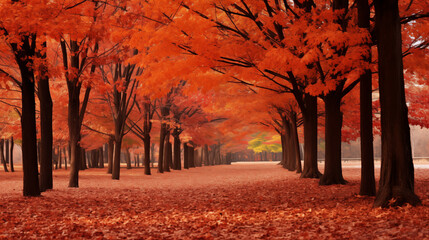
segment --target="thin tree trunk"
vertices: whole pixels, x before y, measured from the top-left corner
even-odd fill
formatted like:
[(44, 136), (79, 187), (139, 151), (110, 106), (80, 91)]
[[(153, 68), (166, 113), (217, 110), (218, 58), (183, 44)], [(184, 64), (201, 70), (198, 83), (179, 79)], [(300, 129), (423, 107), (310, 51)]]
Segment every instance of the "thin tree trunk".
[(112, 174), (113, 163), (114, 147), (114, 139), (111, 137), (110, 136), (108, 143), (108, 168), (107, 173)]
[(103, 147), (100, 147), (99, 150), (99, 168), (104, 168), (104, 154)]
[[(372, 111), (372, 74), (370, 69), (367, 69), (364, 74), (360, 78), (360, 116), (361, 160), (361, 182), (359, 195), (375, 196), (376, 190), (374, 172), (373, 136)], [(360, 28), (370, 30), (370, 8), (367, 0), (358, 0), (357, 4), (358, 8), (358, 24)], [(367, 61), (371, 63), (371, 46), (367, 44), (368, 55)]]
[(398, 0), (375, 0), (376, 31), (378, 50), (379, 85), (381, 114), (381, 127), (382, 149), (381, 169), (379, 187), (374, 204), (375, 207), (386, 207), (390, 204), (395, 205), (401, 205), (407, 203), (414, 205), (422, 203), (414, 191), (414, 167), (411, 153), (410, 132), (408, 120), (408, 111), (405, 97), (403, 67), (402, 56), (402, 46), (401, 29), (398, 5)]
[(1, 139), (0, 142), (0, 153), (1, 163), (3, 164), (4, 170), (5, 172), (9, 172), (8, 169), (5, 159), (4, 154), (4, 139)]
[(121, 179), (120, 178), (120, 171), (121, 153), (121, 148), (122, 138), (119, 134), (119, 136), (115, 136), (115, 146), (113, 162), (112, 173), (112, 179), (117, 180)]
[(144, 161), (145, 175), (151, 175), (151, 171), (150, 167), (151, 157), (150, 152), (151, 154), (150, 138), (150, 134), (146, 133), (144, 139)]
[(164, 172), (170, 172), (170, 159), (168, 158), (171, 158), (171, 147), (169, 150), (170, 136), (170, 131), (167, 130), (164, 139), (164, 154), (163, 158), (164, 162), (163, 163), (163, 168)]
[(183, 143), (184, 159), (184, 169), (189, 169), (189, 152), (187, 143)]
[(166, 131), (166, 124), (164, 123), (161, 124), (160, 135), (159, 151), (158, 164), (158, 171), (159, 173), (163, 173), (164, 171), (163, 163), (164, 159), (164, 143)]
[(14, 147), (14, 141), (13, 137), (11, 137), (10, 142), (10, 166), (11, 172), (14, 172), (14, 157), (13, 153)]
[[(49, 82), (48, 71), (47, 66), (42, 66), (40, 73), (40, 78), (38, 82), (38, 96), (40, 103), (40, 130), (41, 134), (40, 155), (40, 191), (44, 191), (48, 189), (52, 189), (53, 187), (52, 165), (53, 159), (52, 153), (53, 147), (52, 113), (53, 109), (53, 105), (49, 87)], [(39, 53), (42, 60), (46, 61), (46, 53)], [(45, 51), (46, 49), (46, 41), (42, 45)], [(46, 62), (43, 63), (46, 65)]]
[(63, 147), (64, 157), (64, 163), (65, 169), (66, 171), (68, 167), (67, 164), (68, 166), (67, 162), (69, 158), (70, 157), (67, 157), (66, 149), (64, 148)]
[(127, 169), (132, 169), (131, 164), (131, 158), (129, 150), (129, 148), (127, 148), (126, 151), (126, 157)]
[(174, 136), (174, 169), (177, 170), (181, 170), (181, 146), (180, 137), (175, 135)]
[(62, 160), (63, 156), (62, 158), (62, 152), (60, 146), (58, 146), (57, 150), (58, 148), (58, 156), (59, 168), (62, 169)]
[(189, 167), (191, 168), (195, 168), (195, 161), (194, 150), (194, 146), (190, 146), (189, 148), (188, 146), (189, 152)]
[(5, 159), (7, 164), (9, 164), (9, 141), (7, 138), (5, 141)]

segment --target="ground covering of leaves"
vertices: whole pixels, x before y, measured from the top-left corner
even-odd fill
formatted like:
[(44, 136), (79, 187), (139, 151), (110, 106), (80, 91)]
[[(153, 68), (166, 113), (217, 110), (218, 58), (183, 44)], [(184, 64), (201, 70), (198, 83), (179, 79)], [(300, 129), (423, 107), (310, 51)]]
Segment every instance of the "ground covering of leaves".
[(212, 166), (161, 174), (155, 173), (151, 176), (143, 176), (143, 169), (121, 170), (121, 181), (112, 181), (103, 169), (84, 170), (80, 174), (80, 189), (67, 189), (68, 171), (57, 169), (54, 173), (54, 190), (43, 193), (42, 197), (30, 198), (21, 196), (22, 180), (22, 173), (0, 173), (0, 239), (31, 239), (35, 238), (54, 239), (250, 239), (429, 239), (429, 169), (416, 169), (416, 191), (423, 201), (423, 206), (386, 209), (372, 208), (373, 198), (358, 196), (360, 169), (351, 166), (344, 169), (344, 176), (350, 183), (345, 186), (329, 186), (319, 187), (316, 179), (300, 179), (297, 174), (288, 171), (275, 164), (240, 164), (229, 166)]

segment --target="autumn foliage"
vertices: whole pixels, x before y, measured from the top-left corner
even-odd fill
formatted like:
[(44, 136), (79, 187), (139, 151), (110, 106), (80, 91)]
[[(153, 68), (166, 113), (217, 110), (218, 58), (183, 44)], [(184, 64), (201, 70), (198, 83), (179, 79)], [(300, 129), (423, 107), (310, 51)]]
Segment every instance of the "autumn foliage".
[[(425, 227), (428, 199), (426, 170), (414, 169), (409, 125), (428, 128), (429, 58), (429, 3), (425, 0), (356, 0), (284, 0), (180, 0), (143, 1), (139, 0), (69, 0), (59, 1), (37, 0), (0, 0), (0, 157), (3, 170), (13, 169), (13, 145), (22, 151), (22, 164), (17, 173), (0, 173), (0, 209), (4, 209), (0, 238), (35, 236), (82, 238), (165, 238), (172, 235), (178, 238), (370, 238), (372, 233), (382, 238), (397, 237), (418, 238), (429, 234), (415, 230)], [(361, 141), (361, 179), (357, 169), (343, 168), (342, 142)], [(283, 169), (274, 165), (211, 167), (246, 160), (262, 160), (278, 160)], [(374, 168), (373, 135), (381, 135), (381, 169)], [(369, 208), (376, 194), (375, 207), (394, 207), (385, 211)], [(17, 194), (23, 188), (23, 196), (38, 196), (45, 191), (42, 198), (21, 198)], [(40, 229), (31, 228), (36, 221), (42, 225)], [(82, 189), (65, 189), (67, 173), (69, 187)], [(23, 186), (16, 184), (21, 177), (24, 181)], [(317, 155), (322, 148), (324, 160)]]

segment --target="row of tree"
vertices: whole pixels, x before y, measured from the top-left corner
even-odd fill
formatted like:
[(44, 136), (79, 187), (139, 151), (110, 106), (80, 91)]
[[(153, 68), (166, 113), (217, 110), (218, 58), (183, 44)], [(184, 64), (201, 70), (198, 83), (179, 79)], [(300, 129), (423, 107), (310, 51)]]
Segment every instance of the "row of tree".
[[(45, 0), (17, 1), (2, 2), (0, 26), (2, 44), (0, 50), (4, 66), (0, 69), (7, 113), (9, 124), (21, 125), (21, 135), (16, 134), (18, 128), (8, 127), (22, 142), (24, 177), (24, 195), (32, 196), (52, 187), (52, 142), (70, 147), (70, 187), (79, 187), (78, 174), (82, 160), (82, 148), (96, 149), (108, 142), (112, 179), (120, 179), (120, 153), (128, 133), (133, 133), (129, 145), (138, 140), (143, 141), (145, 173), (150, 174), (151, 131), (157, 127), (159, 152), (158, 172), (180, 169), (180, 148), (182, 141), (196, 147), (221, 142), (228, 151), (237, 152), (251, 133), (270, 128), (279, 134), (282, 151), (282, 164), (287, 169), (300, 172), (303, 178), (320, 178), (321, 185), (346, 183), (341, 173), (341, 141), (361, 137), (362, 177), (360, 195), (375, 195), (375, 186), (373, 156), (373, 104), (381, 106), (382, 164), (380, 186), (374, 206), (387, 206), (394, 197), (396, 204), (419, 204), (419, 199), (415, 194), (404, 77), (404, 65), (411, 90), (425, 89), (428, 69), (424, 67), (428, 43), (427, 14), (428, 4), (423, 0), (407, 3), (396, 0), (362, 0), (352, 3), (347, 0), (335, 0), (328, 4), (324, 1), (310, 0), (279, 1), (275, 0), (247, 1), (155, 1), (67, 1), (59, 3)], [(325, 166), (323, 175), (319, 172), (317, 164), (317, 134), (325, 135)], [(40, 190), (38, 181), (36, 116), (40, 116)], [(304, 145), (304, 166), (301, 166), (299, 143), (301, 133)], [(373, 89), (379, 89), (379, 102), (372, 102)], [(418, 116), (411, 116), (415, 124), (426, 125), (426, 120), (417, 121)], [(40, 101), (36, 112), (35, 93)], [(419, 102), (417, 93), (411, 103)], [(229, 154), (224, 159), (233, 159), (234, 155)], [(379, 81), (371, 81), (378, 76)], [(56, 90), (51, 94), (50, 87)]]

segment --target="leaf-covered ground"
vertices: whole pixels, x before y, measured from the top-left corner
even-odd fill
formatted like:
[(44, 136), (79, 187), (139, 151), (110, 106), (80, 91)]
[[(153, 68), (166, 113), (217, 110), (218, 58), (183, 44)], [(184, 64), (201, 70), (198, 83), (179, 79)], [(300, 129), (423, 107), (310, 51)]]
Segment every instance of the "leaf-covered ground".
[(319, 186), (316, 179), (300, 179), (297, 175), (271, 163), (264, 164), (240, 164), (229, 166), (206, 167), (161, 174), (155, 173), (151, 176), (143, 176), (143, 169), (121, 170), (121, 181), (112, 181), (106, 173), (106, 169), (94, 169), (82, 171), (80, 175), (80, 189), (67, 189), (68, 171), (57, 169), (54, 173), (54, 190), (43, 193), (43, 197), (27, 198), (21, 196), (22, 182), (22, 173), (8, 173), (0, 172), (0, 239), (30, 239), (34, 238), (57, 239), (267, 239), (429, 239), (429, 169), (416, 169), (416, 191), (423, 201), (423, 206), (388, 209), (375, 209), (371, 207), (374, 198), (358, 197), (360, 168), (345, 167), (344, 176), (350, 183), (345, 186)]

